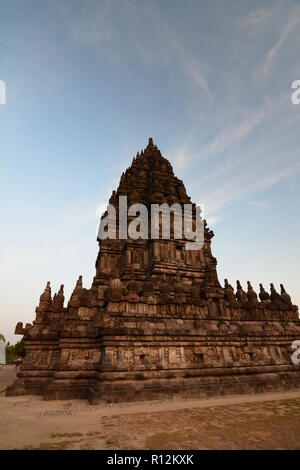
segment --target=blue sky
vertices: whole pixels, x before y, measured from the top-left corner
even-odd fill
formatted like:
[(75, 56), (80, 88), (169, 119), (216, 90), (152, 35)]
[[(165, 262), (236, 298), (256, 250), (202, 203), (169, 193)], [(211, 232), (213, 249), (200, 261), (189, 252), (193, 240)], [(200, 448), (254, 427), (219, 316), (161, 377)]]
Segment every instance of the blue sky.
[(96, 238), (98, 217), (124, 169), (128, 167), (135, 153), (145, 147), (150, 136), (173, 165), (176, 175), (184, 180), (188, 193), (195, 202), (204, 204), (205, 214), (215, 233), (212, 248), (218, 260), (218, 271), (221, 282), (226, 276), (233, 285), (238, 278), (244, 286), (249, 279), (257, 291), (258, 283), (284, 283), (295, 303), (300, 304), (299, 274), (300, 140), (300, 106), (291, 103), (292, 82), (300, 78), (300, 1), (211, 1), (177, 0), (151, 1), (1, 0), (0, 79), (5, 81), (7, 90), (6, 104), (0, 106), (1, 205), (0, 329), (11, 342), (20, 338), (12, 334), (17, 321), (30, 322), (35, 318), (34, 309), (48, 279), (54, 293), (64, 282), (67, 301), (79, 274), (83, 274), (84, 286), (90, 287), (98, 249)]

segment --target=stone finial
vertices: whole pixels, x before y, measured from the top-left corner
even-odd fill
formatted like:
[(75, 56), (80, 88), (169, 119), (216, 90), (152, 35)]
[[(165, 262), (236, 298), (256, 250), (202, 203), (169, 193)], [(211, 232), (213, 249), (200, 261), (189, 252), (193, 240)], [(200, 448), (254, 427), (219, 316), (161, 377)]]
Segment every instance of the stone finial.
[(248, 299), (246, 292), (243, 289), (239, 280), (236, 281), (237, 287), (236, 298), (239, 302), (244, 303), (245, 303), (249, 300)]
[(225, 296), (225, 300), (226, 300), (232, 303), (236, 303), (236, 299), (233, 287), (229, 284), (228, 279), (225, 279), (224, 282)]
[(82, 275), (80, 275), (76, 283), (75, 289), (76, 288), (81, 288), (81, 290), (83, 286), (82, 279)]
[(287, 293), (283, 285), (284, 284), (280, 284), (281, 292), (281, 298), (284, 303), (290, 306), (292, 306), (292, 303), (290, 295), (288, 294)]
[(57, 294), (54, 295), (53, 300), (53, 308), (56, 312), (56, 310), (60, 310), (63, 308), (64, 300), (64, 285), (62, 284)]
[(262, 302), (266, 302), (270, 301), (270, 296), (265, 290), (262, 284), (262, 283), (259, 284), (260, 288), (259, 297)]
[(277, 302), (281, 303), (281, 297), (277, 292), (275, 288), (273, 283), (270, 283), (270, 289), (271, 293), (270, 298), (272, 302), (279, 303)]
[(51, 296), (51, 292), (50, 281), (48, 281), (45, 288), (44, 292), (41, 294), (40, 299), (39, 307), (41, 308), (45, 308), (48, 304), (50, 304), (52, 300)]
[(73, 291), (70, 298), (71, 304), (78, 301), (78, 297), (82, 291), (83, 286), (82, 283), (82, 275), (80, 275), (77, 281)]
[(60, 288), (57, 294), (57, 298), (61, 301), (62, 301), (63, 304), (64, 300), (64, 286), (65, 285), (61, 284)]
[(257, 295), (252, 286), (250, 282), (251, 281), (247, 281), (247, 288), (248, 286), (247, 295), (248, 301), (252, 303), (256, 303), (258, 300)]
[(15, 328), (15, 332), (14, 333), (18, 335), (24, 335), (25, 333), (25, 328), (23, 326), (23, 322), (18, 322)]
[(149, 137), (148, 144), (148, 146), (153, 146), (153, 141), (152, 137)]

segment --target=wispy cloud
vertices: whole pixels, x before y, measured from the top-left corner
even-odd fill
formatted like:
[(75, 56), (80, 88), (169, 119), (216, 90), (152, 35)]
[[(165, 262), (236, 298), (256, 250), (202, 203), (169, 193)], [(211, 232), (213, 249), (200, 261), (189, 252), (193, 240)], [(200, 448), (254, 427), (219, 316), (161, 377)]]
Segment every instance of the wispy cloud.
[(266, 202), (261, 200), (253, 200), (249, 202), (249, 204), (260, 209), (265, 209), (267, 206)]
[[(258, 110), (255, 112), (249, 112), (243, 119), (238, 122), (235, 120), (229, 124), (225, 122), (208, 143), (197, 149), (193, 149), (192, 145), (198, 134), (199, 130), (196, 124), (186, 137), (185, 141), (176, 146), (176, 148), (170, 151), (169, 156), (174, 164), (176, 169), (181, 169), (192, 162), (199, 162), (204, 159), (207, 160), (215, 156), (220, 155), (226, 151), (232, 149), (236, 146), (241, 145), (260, 124), (262, 122), (266, 112), (265, 110)], [(226, 159), (222, 158), (221, 166), (214, 168), (214, 177), (218, 176), (239, 164), (245, 157), (243, 154), (238, 157)], [(207, 174), (204, 178), (209, 178)], [(226, 116), (223, 120), (226, 121)]]
[(273, 18), (276, 10), (275, 8), (257, 8), (249, 13), (247, 16), (240, 21), (240, 25), (245, 29), (251, 34), (255, 34), (263, 28), (265, 27), (266, 22)]
[(214, 227), (218, 222), (222, 220), (222, 217), (220, 216), (211, 216), (206, 219), (207, 223), (210, 227)]
[(202, 153), (214, 154), (218, 154), (225, 151), (228, 148), (239, 143), (245, 139), (251, 132), (255, 128), (259, 125), (264, 116), (264, 111), (260, 111), (252, 115), (247, 116), (239, 125), (232, 127), (233, 126), (221, 128), (221, 130), (211, 143), (206, 146), (202, 151)]
[(85, 8), (81, 14), (73, 17), (69, 23), (69, 35), (75, 42), (84, 46), (90, 46), (94, 48), (104, 49), (109, 46), (111, 57), (118, 55), (121, 65), (124, 60), (124, 54), (120, 53), (126, 47), (128, 51), (132, 51), (143, 65), (149, 67), (167, 67), (173, 69), (174, 75), (178, 69), (198, 90), (203, 92), (210, 101), (213, 97), (209, 85), (204, 64), (200, 60), (198, 55), (184, 45), (184, 40), (177, 31), (173, 30), (170, 23), (166, 24), (160, 13), (153, 4), (146, 4), (104, 1), (100, 4), (92, 4), (89, 8)]
[(263, 67), (263, 72), (266, 76), (272, 64), (276, 57), (279, 53), (284, 44), (299, 22), (299, 9), (297, 12), (293, 12), (292, 15), (285, 24), (280, 33), (279, 37), (277, 41), (269, 51), (265, 59)]
[(270, 188), (293, 175), (300, 174), (300, 162), (297, 161), (288, 166), (284, 165), (285, 162), (284, 157), (281, 162), (281, 167), (272, 171), (271, 169), (267, 176), (262, 175), (259, 167), (254, 169), (245, 175), (240, 175), (230, 181), (225, 183), (216, 190), (211, 192), (204, 200), (204, 204), (205, 210), (209, 217), (219, 215), (219, 212), (227, 206), (234, 202), (240, 202), (244, 196), (260, 192)]
[(195, 86), (203, 91), (209, 99), (211, 103), (213, 99), (213, 95), (210, 89), (208, 82), (204, 65), (195, 54), (181, 44), (178, 39), (174, 37), (174, 38), (169, 41), (170, 46), (175, 56), (177, 56), (180, 62), (182, 69), (183, 73), (192, 81)]

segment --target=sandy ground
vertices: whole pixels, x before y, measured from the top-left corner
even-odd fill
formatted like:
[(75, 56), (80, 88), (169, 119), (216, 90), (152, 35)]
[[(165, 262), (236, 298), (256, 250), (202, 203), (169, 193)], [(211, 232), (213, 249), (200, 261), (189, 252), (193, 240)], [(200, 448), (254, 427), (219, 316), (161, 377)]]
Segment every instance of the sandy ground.
[[(215, 399), (156, 402), (147, 402), (130, 404), (90, 406), (85, 400), (45, 401), (36, 396), (13, 397), (5, 397), (4, 393), (0, 393), (0, 449), (190, 449), (300, 449), (300, 389), (299, 391), (239, 396)], [(5, 366), (0, 369), (0, 391), (15, 379), (14, 366)]]

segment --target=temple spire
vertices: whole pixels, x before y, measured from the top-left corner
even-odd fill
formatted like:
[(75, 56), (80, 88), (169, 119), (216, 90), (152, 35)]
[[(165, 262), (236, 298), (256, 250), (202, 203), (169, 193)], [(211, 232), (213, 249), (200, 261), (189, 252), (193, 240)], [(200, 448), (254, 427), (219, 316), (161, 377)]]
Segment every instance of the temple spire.
[(50, 304), (52, 300), (51, 296), (51, 292), (50, 281), (48, 281), (45, 288), (44, 292), (41, 294), (40, 299), (39, 307), (41, 308), (45, 308), (48, 304)]

